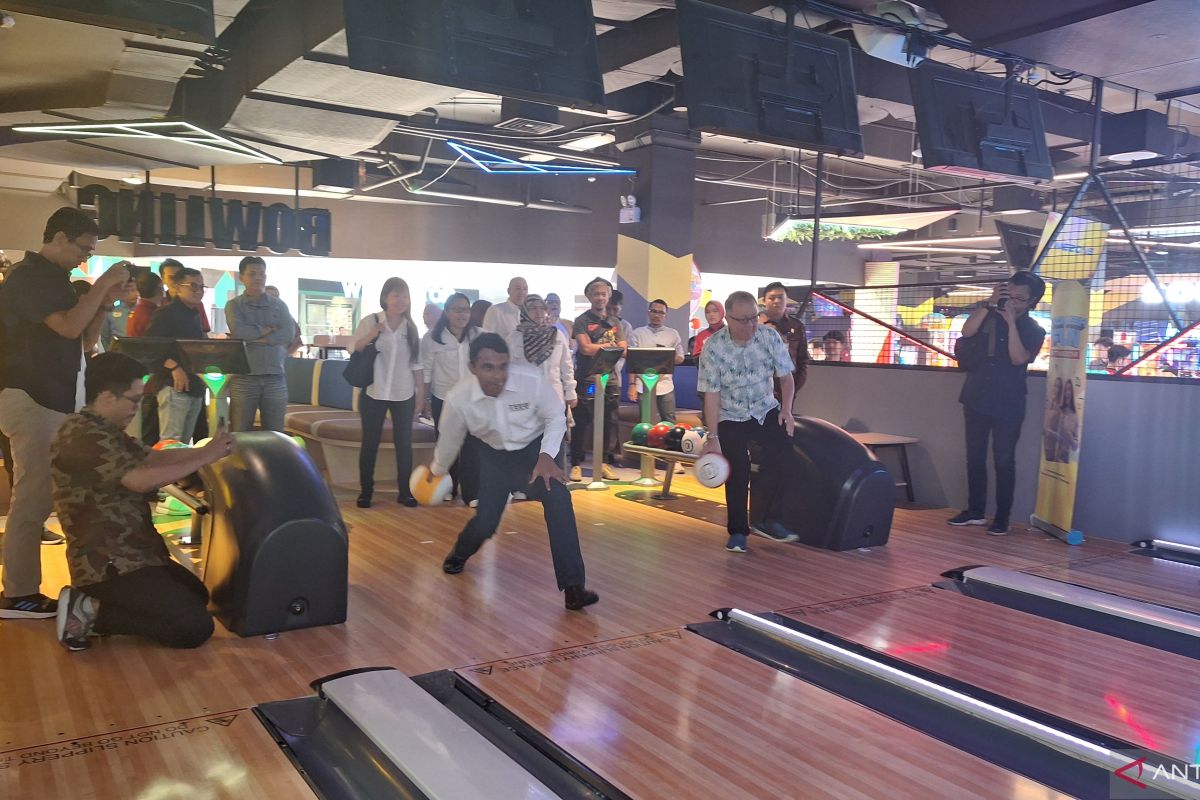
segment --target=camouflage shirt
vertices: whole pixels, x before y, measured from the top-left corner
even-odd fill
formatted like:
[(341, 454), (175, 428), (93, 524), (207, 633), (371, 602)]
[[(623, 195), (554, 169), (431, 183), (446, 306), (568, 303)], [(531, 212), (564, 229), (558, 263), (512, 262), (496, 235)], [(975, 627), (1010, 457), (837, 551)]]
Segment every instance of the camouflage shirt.
[(86, 409), (65, 419), (51, 448), (51, 463), (55, 508), (67, 539), (67, 554), (73, 586), (93, 584), (146, 567), (166, 565), (170, 560), (168, 550), (153, 525), (146, 496), (122, 486), (122, 477), (145, 462), (149, 450), (111, 423)]

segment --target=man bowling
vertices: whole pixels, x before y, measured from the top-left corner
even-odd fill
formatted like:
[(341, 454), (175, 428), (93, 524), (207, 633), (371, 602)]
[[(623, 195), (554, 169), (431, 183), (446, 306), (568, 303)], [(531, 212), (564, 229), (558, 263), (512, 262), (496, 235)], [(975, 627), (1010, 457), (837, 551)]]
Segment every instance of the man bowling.
[(555, 461), (566, 431), (564, 402), (535, 367), (509, 363), (508, 346), (500, 336), (486, 332), (470, 343), (468, 367), (474, 379), (463, 379), (445, 396), (438, 440), (428, 480), (445, 475), (454, 463), (468, 432), (482, 442), (478, 450), (480, 482), (479, 501), (475, 516), (468, 522), (442, 566), (448, 575), (462, 572), (468, 559), (493, 535), (500, 522), (510, 493), (518, 490), (543, 504), (558, 588), (565, 593), (565, 607), (577, 611), (598, 601), (598, 595), (585, 587), (585, 573), (572, 503), (563, 473)]

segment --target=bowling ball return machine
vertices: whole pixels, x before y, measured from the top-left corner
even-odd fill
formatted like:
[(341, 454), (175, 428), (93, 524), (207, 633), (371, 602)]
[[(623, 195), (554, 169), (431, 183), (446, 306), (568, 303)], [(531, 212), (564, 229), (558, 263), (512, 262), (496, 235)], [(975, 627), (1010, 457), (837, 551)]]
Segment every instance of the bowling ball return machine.
[(793, 451), (771, 508), (763, 508), (761, 469), (752, 475), (750, 489), (750, 517), (752, 521), (771, 518), (797, 534), (801, 543), (837, 551), (887, 545), (895, 506), (895, 487), (893, 478), (871, 451), (838, 426), (813, 417), (796, 417), (793, 438)]

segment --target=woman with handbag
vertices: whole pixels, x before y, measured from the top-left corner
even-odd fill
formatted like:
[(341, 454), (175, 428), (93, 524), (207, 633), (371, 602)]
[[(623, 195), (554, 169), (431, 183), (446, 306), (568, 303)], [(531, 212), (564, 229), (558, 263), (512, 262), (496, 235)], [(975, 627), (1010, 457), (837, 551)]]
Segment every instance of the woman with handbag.
[[(451, 388), (469, 374), (469, 345), (481, 333), (479, 328), (471, 322), (472, 301), (464, 294), (455, 292), (447, 298), (440, 317), (420, 341), (420, 358), (423, 370), (424, 383), (422, 390), (429, 403), (436, 430), (440, 431), (440, 421), (444, 398)], [(450, 468), (454, 494), (458, 494), (461, 488), (463, 502), (468, 504), (477, 498), (478, 487), (477, 467), (470, 444), (465, 443), (458, 459)]]
[(363, 319), (356, 328), (352, 345), (352, 360), (375, 353), (371, 383), (360, 394), (359, 401), (362, 435), (359, 463), (361, 492), (357, 500), (358, 508), (371, 507), (374, 484), (374, 469), (385, 417), (390, 411), (392, 424), (399, 491), (397, 502), (410, 507), (418, 505), (409, 490), (409, 477), (412, 471), (412, 425), (414, 416), (424, 409), (424, 396), (421, 364), (419, 360), (419, 335), (411, 317), (411, 302), (408, 284), (400, 277), (391, 277), (384, 283), (380, 297), (381, 311)]

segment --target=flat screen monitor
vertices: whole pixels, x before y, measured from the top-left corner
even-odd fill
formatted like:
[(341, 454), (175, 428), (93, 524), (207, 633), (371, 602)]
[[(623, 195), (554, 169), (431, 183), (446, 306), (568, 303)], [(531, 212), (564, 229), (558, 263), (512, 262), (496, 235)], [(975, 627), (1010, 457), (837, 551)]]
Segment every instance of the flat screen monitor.
[(547, 104), (604, 111), (604, 93), (591, 3), (580, 0), (343, 0), (349, 63), (354, 69)]
[(1013, 80), (926, 61), (909, 72), (923, 167), (927, 169), (981, 179), (994, 178), (1023, 179), (1034, 182), (1052, 179), (1054, 172), (1047, 145), (1040, 102), (1036, 88)]
[(820, 151), (861, 157), (863, 151), (850, 49), (845, 40), (751, 14), (733, 11), (694, 0), (678, 0), (677, 4), (684, 77), (684, 96), (692, 129)]
[(22, 12), (78, 23), (144, 34), (150, 36), (207, 44), (216, 42), (213, 5), (213, 0), (14, 0), (3, 5), (5, 11)]
[(627, 349), (626, 371), (631, 375), (652, 374), (662, 375), (674, 373), (675, 359), (676, 352), (673, 347), (641, 348), (632, 347)]
[(1001, 238), (1003, 247), (1008, 263), (1013, 270), (1024, 270), (1029, 269), (1037, 255), (1042, 233), (1041, 229), (1025, 226), (1015, 225), (997, 220), (996, 226)]

